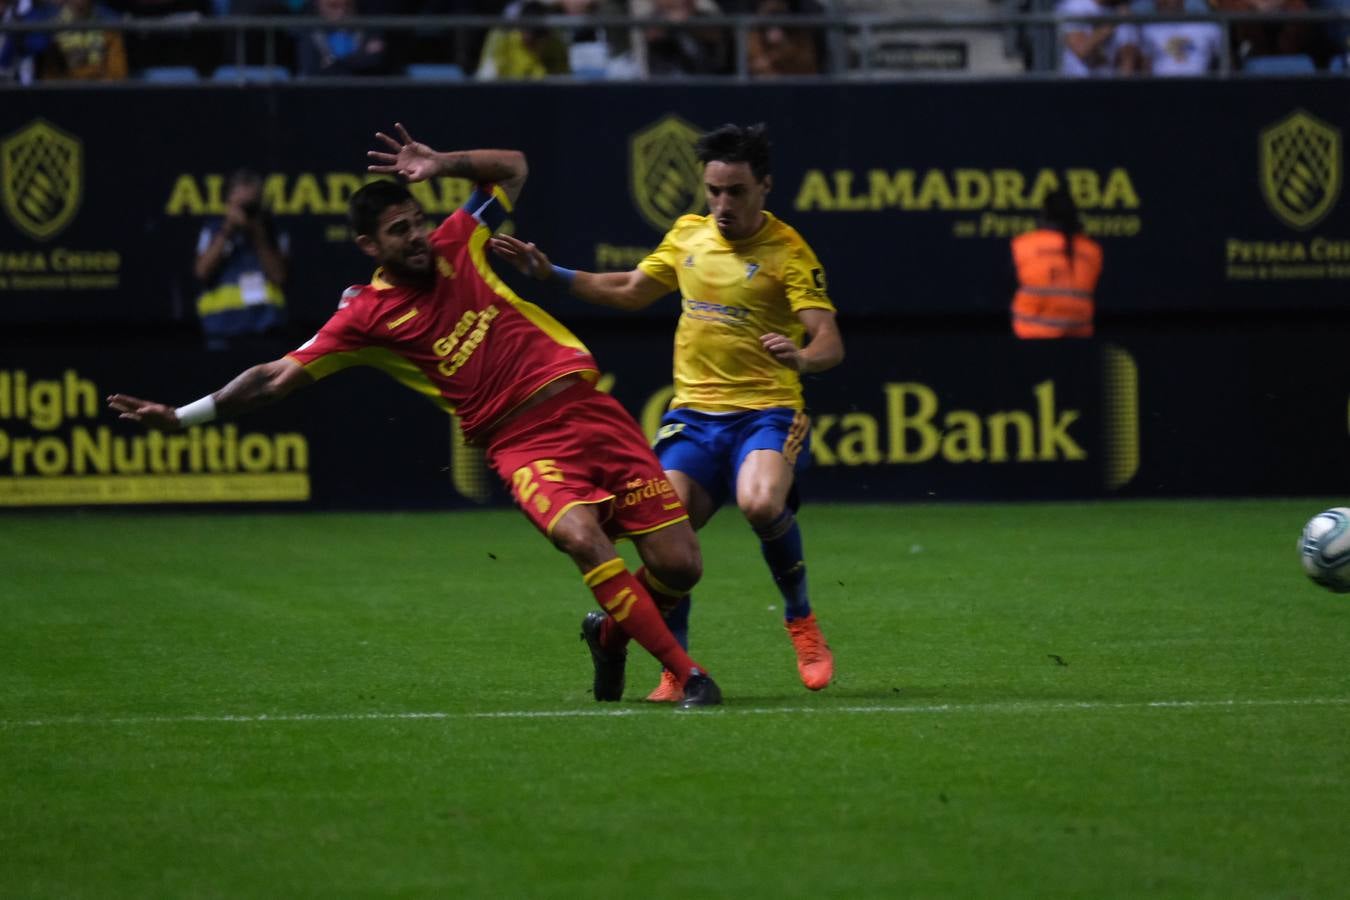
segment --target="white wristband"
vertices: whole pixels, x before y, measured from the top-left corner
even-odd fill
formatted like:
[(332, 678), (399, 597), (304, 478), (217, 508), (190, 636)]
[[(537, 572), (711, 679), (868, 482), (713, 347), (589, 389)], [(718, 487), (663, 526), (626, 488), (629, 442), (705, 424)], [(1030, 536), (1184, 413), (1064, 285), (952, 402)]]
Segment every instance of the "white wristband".
[(176, 409), (175, 413), (182, 427), (186, 428), (212, 421), (216, 415), (216, 408), (214, 399), (210, 394), (187, 405)]

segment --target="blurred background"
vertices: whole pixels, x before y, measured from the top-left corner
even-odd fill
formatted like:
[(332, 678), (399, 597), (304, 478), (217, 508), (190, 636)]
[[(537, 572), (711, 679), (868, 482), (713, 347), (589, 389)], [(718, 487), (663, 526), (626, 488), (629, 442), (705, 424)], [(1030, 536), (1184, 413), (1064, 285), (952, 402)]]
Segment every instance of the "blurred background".
[[(102, 396), (117, 390), (181, 404), (306, 340), (332, 312), (343, 289), (371, 275), (345, 224), (345, 201), (362, 182), (373, 133), (400, 121), (434, 148), (517, 147), (528, 153), (532, 173), (510, 228), (568, 266), (600, 271), (632, 269), (680, 215), (705, 208), (692, 139), (723, 122), (767, 122), (774, 144), (771, 211), (797, 228), (820, 255), (850, 354), (843, 368), (807, 380), (815, 464), (802, 487), (814, 499), (889, 501), (1315, 494), (1339, 503), (1350, 490), (1350, 384), (1342, 369), (1350, 319), (1350, 211), (1342, 196), (1350, 3), (1291, 0), (992, 2), (988, 0), (356, 0), (0, 0), (0, 506), (201, 505), (360, 508), (452, 507), (505, 501), (451, 423), (377, 374), (345, 373), (282, 408), (171, 440), (138, 434), (102, 411)], [(1027, 341), (1012, 334), (1013, 238), (1037, 228), (1046, 196), (1064, 189), (1103, 256), (1092, 338)], [(553, 312), (592, 346), (614, 392), (650, 429), (668, 397), (670, 342), (679, 307), (673, 295), (640, 314), (611, 314), (501, 272), (519, 292)], [(468, 184), (444, 178), (416, 189), (432, 216), (447, 215), (468, 196)]]

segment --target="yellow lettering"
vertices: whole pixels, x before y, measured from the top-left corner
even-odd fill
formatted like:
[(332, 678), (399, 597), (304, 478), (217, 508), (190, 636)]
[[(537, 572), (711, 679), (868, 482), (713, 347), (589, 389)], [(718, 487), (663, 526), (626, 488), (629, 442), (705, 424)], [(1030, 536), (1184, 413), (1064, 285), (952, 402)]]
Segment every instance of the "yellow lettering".
[(1101, 196), (1099, 180), (1096, 171), (1085, 169), (1071, 169), (1067, 171), (1068, 190), (1074, 201), (1080, 209), (1094, 209), (1099, 207)]
[(946, 461), (954, 463), (979, 462), (985, 458), (982, 436), (982, 424), (979, 418), (974, 412), (967, 410), (955, 410), (944, 417), (945, 430), (942, 439), (942, 456)]
[(879, 424), (876, 418), (866, 413), (856, 412), (844, 415), (840, 423), (844, 433), (840, 438), (837, 446), (838, 460), (845, 465), (852, 466), (881, 463), (884, 457), (880, 445)]
[(1025, 209), (1030, 205), (1024, 195), (1025, 185), (1025, 179), (1021, 172), (1016, 170), (999, 169), (993, 171), (993, 198), (992, 203), (995, 209)]
[(953, 208), (954, 201), (944, 173), (940, 170), (929, 170), (924, 179), (914, 207), (921, 210), (928, 210), (935, 207), (940, 210), (949, 210)]
[(1054, 381), (1048, 380), (1035, 386), (1034, 392), (1037, 399), (1039, 426), (1040, 448), (1039, 461), (1053, 461), (1060, 458), (1059, 453), (1062, 449), (1062, 458), (1066, 460), (1081, 460), (1086, 458), (1086, 452), (1068, 434), (1068, 427), (1079, 418), (1079, 412), (1071, 410), (1056, 414)]
[(831, 211), (835, 209), (836, 205), (824, 172), (818, 169), (807, 170), (794, 202), (794, 208), (799, 211), (814, 211), (818, 210)]
[(1121, 207), (1129, 209), (1137, 209), (1141, 205), (1139, 197), (1126, 170), (1117, 167), (1108, 174), (1106, 186), (1103, 191), (1102, 206), (1109, 209)]
[(1007, 437), (1009, 426), (1017, 428), (1018, 462), (1026, 462), (1035, 459), (1033, 424), (1031, 416), (1023, 411), (1006, 411), (991, 414), (988, 418), (989, 440), (989, 451), (988, 458), (990, 462), (1007, 462), (1009, 458)]
[(848, 170), (838, 170), (834, 173), (836, 201), (840, 209), (852, 211), (866, 210), (869, 206), (870, 198), (865, 196), (854, 196), (852, 192), (852, 185), (853, 173)]
[(206, 214), (206, 205), (195, 181), (191, 175), (179, 175), (175, 182), (165, 209), (166, 215), (173, 216), (187, 215), (198, 216)]
[[(931, 421), (938, 408), (937, 395), (927, 386), (916, 383), (887, 383), (884, 387), (887, 400), (888, 444), (887, 461), (891, 463), (914, 463), (930, 459), (936, 454), (939, 443), (939, 433)], [(909, 450), (906, 434), (912, 430), (918, 436), (918, 445), (913, 451)], [(917, 407), (912, 415), (906, 412), (906, 402), (909, 397), (913, 397)]]
[(915, 202), (913, 170), (902, 170), (892, 173), (873, 169), (869, 173), (871, 209), (878, 210), (889, 207), (910, 208)]
[(1043, 169), (1038, 172), (1027, 201), (1029, 207), (1038, 209), (1043, 207), (1045, 198), (1048, 194), (1059, 187), (1060, 181), (1054, 170)]
[(956, 190), (956, 208), (963, 210), (977, 210), (987, 206), (992, 196), (992, 185), (990, 177), (984, 171), (973, 169), (958, 169), (955, 174)]
[(294, 186), (290, 200), (289, 207), (292, 214), (323, 214), (328, 212), (317, 180), (313, 174), (305, 173), (298, 177)]

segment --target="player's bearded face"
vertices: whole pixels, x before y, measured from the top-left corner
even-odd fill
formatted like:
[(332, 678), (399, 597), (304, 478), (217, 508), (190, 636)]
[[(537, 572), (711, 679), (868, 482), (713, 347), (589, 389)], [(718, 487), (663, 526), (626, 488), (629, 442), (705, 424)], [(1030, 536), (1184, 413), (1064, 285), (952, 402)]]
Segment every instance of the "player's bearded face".
[(378, 251), (377, 259), (384, 268), (396, 274), (411, 277), (425, 276), (432, 271), (432, 256), (428, 242), (424, 216), (420, 208), (415, 202), (410, 201), (387, 208), (380, 216), (375, 241)]
[(770, 178), (757, 179), (748, 163), (730, 163), (713, 160), (705, 166), (704, 175), (705, 189), (709, 211), (723, 237), (732, 240), (744, 239), (754, 234), (762, 225), (765, 199), (770, 187)]

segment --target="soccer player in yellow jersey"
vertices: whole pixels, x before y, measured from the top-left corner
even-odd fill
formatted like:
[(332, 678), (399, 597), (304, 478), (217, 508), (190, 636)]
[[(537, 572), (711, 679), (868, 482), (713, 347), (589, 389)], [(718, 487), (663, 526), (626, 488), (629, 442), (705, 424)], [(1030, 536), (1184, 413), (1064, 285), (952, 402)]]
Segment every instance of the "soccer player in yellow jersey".
[[(809, 457), (809, 419), (805, 416), (800, 374), (828, 370), (843, 361), (844, 348), (821, 266), (810, 246), (796, 231), (763, 208), (771, 186), (769, 143), (764, 125), (726, 125), (700, 137), (695, 149), (702, 164), (709, 215), (680, 217), (657, 249), (629, 273), (590, 273), (555, 267), (536, 246), (505, 235), (493, 238), (493, 250), (520, 270), (542, 280), (564, 280), (571, 293), (589, 302), (629, 310), (642, 309), (678, 288), (683, 306), (675, 337), (674, 398), (658, 434), (656, 450), (696, 529), (704, 525), (731, 496), (761, 541), (762, 552), (784, 601), (786, 627), (795, 648), (800, 678), (811, 691), (826, 687), (833, 675), (833, 658), (809, 603), (794, 483)], [(647, 576), (646, 581), (681, 644), (687, 647), (688, 597)], [(672, 676), (663, 671), (661, 683), (647, 700), (677, 702), (683, 694)]]

